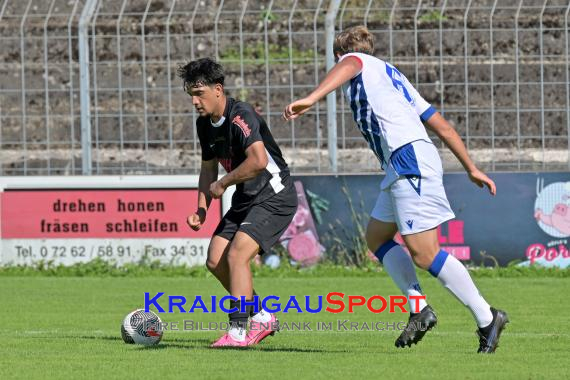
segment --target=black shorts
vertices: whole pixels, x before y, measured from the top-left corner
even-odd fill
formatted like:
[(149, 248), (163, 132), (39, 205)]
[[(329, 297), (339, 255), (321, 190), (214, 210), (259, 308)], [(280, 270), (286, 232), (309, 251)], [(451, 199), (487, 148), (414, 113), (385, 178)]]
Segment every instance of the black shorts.
[(296, 191), (291, 181), (289, 181), (289, 185), (281, 191), (275, 195), (242, 211), (235, 211), (232, 206), (222, 219), (214, 232), (214, 236), (219, 236), (231, 241), (238, 231), (244, 232), (257, 242), (261, 249), (260, 253), (269, 252), (272, 246), (277, 243), (280, 237), (290, 224), (296, 212), (298, 203)]

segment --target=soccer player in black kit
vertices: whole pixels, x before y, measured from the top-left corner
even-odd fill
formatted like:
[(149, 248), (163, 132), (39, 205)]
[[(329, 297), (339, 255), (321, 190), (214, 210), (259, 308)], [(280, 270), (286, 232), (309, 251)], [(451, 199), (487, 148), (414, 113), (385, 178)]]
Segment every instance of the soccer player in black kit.
[[(203, 58), (179, 67), (178, 74), (184, 83), (184, 89), (191, 97), (193, 105), (200, 116), (195, 123), (202, 151), (202, 159), (199, 182), (198, 209), (186, 220), (192, 229), (199, 230), (205, 220), (212, 198), (219, 199), (229, 186), (236, 185), (236, 191), (233, 196), (230, 210), (224, 215), (214, 233), (208, 249), (207, 267), (236, 301), (231, 300), (230, 309), (238, 310), (229, 313), (230, 329), (212, 347), (255, 345), (276, 331), (278, 324), (274, 315), (262, 309), (255, 313), (251, 304), (255, 295), (250, 267), (250, 262), (257, 254), (269, 251), (291, 222), (297, 208), (297, 195), (281, 152), (273, 138), (266, 123), (250, 104), (227, 97), (224, 92), (224, 72), (222, 66), (209, 58)], [(223, 166), (227, 174), (218, 180), (218, 163)], [(244, 310), (241, 306), (242, 297), (249, 302)], [(249, 316), (251, 321), (247, 331)]]

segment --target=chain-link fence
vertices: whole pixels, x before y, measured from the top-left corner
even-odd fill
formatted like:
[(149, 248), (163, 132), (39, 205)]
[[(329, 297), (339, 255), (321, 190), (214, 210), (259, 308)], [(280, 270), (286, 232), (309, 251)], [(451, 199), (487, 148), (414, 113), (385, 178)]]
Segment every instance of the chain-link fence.
[[(175, 72), (178, 65), (203, 56), (217, 57), (227, 69), (226, 88), (231, 96), (252, 102), (268, 121), (294, 172), (355, 172), (378, 171), (378, 165), (352, 121), (350, 110), (337, 93), (336, 111), (324, 101), (303, 118), (287, 123), (280, 118), (281, 111), (291, 100), (307, 94), (326, 73), (325, 44), (335, 31), (326, 28), (327, 13), (336, 30), (364, 23), (376, 36), (376, 55), (395, 64), (433, 105), (453, 123), (478, 163), (488, 170), (567, 170), (569, 166), (570, 97), (568, 24), (570, 5), (567, 0), (442, 0), (438, 1), (306, 0), (233, 1), (215, 0), (0, 0), (0, 175), (118, 174), (197, 173), (201, 156), (194, 126), (196, 116)], [(459, 168), (447, 150), (438, 141), (447, 169)], [(327, 141), (331, 129), (337, 131), (336, 145)]]

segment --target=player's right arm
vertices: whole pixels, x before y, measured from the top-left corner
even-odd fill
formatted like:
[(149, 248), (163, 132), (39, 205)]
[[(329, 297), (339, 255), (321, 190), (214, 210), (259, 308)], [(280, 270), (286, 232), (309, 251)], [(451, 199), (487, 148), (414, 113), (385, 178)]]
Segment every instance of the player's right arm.
[(354, 56), (348, 56), (333, 67), (322, 82), (319, 85), (310, 95), (302, 99), (296, 101), (288, 105), (285, 109), (282, 116), (286, 120), (291, 120), (296, 118), (309, 111), (312, 106), (326, 95), (357, 75), (362, 69), (362, 61), (358, 58)]
[(199, 178), (198, 195), (198, 206), (196, 212), (188, 217), (187, 222), (188, 224), (193, 230), (198, 231), (206, 219), (207, 212), (212, 200), (209, 189), (211, 184), (217, 180), (218, 174), (218, 159), (215, 158), (207, 161), (202, 161)]
[(209, 122), (199, 118), (196, 123), (198, 137), (200, 142), (202, 162), (199, 178), (198, 193), (198, 204), (196, 212), (189, 216), (187, 220), (188, 225), (194, 230), (198, 231), (206, 219), (206, 214), (212, 199), (209, 192), (210, 185), (217, 180), (218, 172), (218, 159), (210, 144), (211, 142), (207, 132), (207, 126)]

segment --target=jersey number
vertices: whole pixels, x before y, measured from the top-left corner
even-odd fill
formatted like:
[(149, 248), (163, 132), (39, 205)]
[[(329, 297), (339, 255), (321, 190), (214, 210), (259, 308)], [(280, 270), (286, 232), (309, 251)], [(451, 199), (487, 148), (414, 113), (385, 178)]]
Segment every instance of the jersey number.
[(402, 81), (403, 76), (395, 67), (387, 63), (386, 64), (386, 71), (388, 75), (392, 81), (393, 85), (405, 98), (411, 105), (414, 101), (406, 87)]

